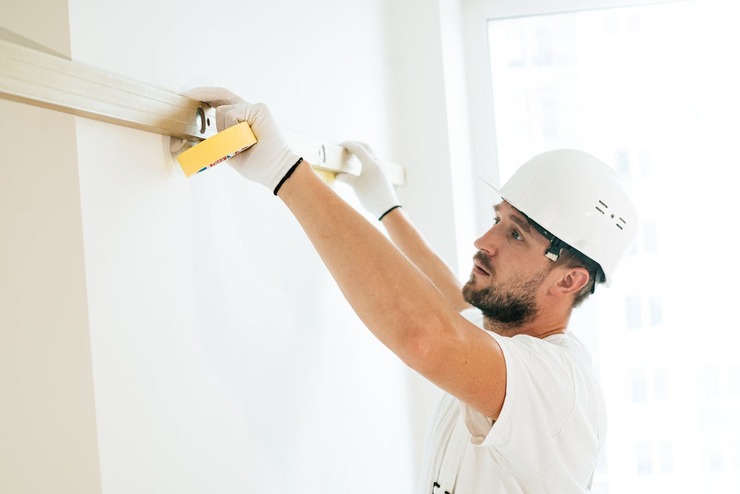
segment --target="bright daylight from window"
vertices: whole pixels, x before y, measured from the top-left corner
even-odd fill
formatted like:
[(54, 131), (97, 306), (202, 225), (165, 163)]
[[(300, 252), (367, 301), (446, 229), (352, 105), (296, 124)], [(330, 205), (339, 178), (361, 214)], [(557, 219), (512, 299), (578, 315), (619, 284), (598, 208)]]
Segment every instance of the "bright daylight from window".
[(705, 493), (740, 493), (740, 377), (738, 305), (740, 300), (735, 201), (740, 165), (740, 71), (738, 15), (740, 8), (728, 2), (693, 1), (494, 20), (489, 25), (497, 146), (502, 183), (530, 156), (545, 149), (572, 147), (584, 149), (612, 164), (628, 183), (641, 214), (641, 230), (633, 250), (621, 266), (614, 283), (575, 312), (572, 330), (589, 346), (606, 395), (609, 423), (606, 452), (601, 457), (593, 492), (602, 493), (700, 492)]

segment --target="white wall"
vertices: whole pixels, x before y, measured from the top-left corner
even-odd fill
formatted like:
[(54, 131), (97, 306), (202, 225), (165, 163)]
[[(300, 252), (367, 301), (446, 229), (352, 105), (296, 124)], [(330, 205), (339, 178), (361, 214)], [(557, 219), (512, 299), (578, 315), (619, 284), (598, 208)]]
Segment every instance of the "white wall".
[[(153, 493), (164, 492), (374, 492), (381, 487), (404, 493), (413, 490), (420, 458), (421, 440), (436, 390), (409, 372), (361, 326), (288, 211), (265, 188), (246, 182), (225, 164), (186, 180), (170, 156), (166, 137), (5, 102), (32, 123), (48, 114), (67, 123), (55, 152), (69, 167), (57, 169), (65, 196), (42, 196), (46, 210), (63, 201), (71, 208), (60, 221), (66, 236), (78, 244), (69, 249), (73, 274), (42, 272), (35, 285), (50, 287), (76, 279), (75, 292), (68, 292), (78, 310), (75, 322), (58, 321), (60, 335), (77, 335), (75, 366), (74, 384), (87, 392), (69, 406), (82, 412), (79, 427), (87, 428), (80, 445), (88, 460), (79, 476), (90, 480), (86, 489), (59, 489), (55, 492)], [(458, 253), (450, 178), (440, 10), (434, 2), (352, 1), (256, 1), (178, 2), (69, 0), (69, 52), (73, 59), (177, 92), (201, 84), (226, 85), (250, 100), (267, 102), (285, 129), (334, 142), (357, 138), (370, 142), (379, 154), (407, 167), (409, 184), (399, 192), (406, 207), (445, 259), (455, 264)], [(32, 323), (24, 314), (49, 312), (47, 300), (28, 295), (16, 312), (17, 330), (9, 335), (14, 345), (25, 344), (21, 336)], [(23, 166), (10, 186), (22, 191), (38, 173), (38, 168)], [(3, 233), (14, 234), (14, 249), (22, 250), (34, 239), (16, 234), (3, 221)], [(3, 216), (22, 207), (18, 192), (2, 204)], [(41, 465), (38, 475), (52, 483), (58, 474)], [(28, 16), (14, 16), (13, 29), (35, 22)], [(47, 409), (36, 401), (24, 407), (13, 405), (14, 418), (27, 408)], [(26, 279), (27, 265), (14, 266), (13, 279)], [(17, 382), (19, 391), (34, 385), (29, 377)], [(44, 449), (45, 436), (41, 432), (34, 452)], [(52, 323), (42, 319), (39, 331), (48, 330)], [(55, 259), (37, 246), (46, 263)], [(25, 425), (33, 428), (39, 420), (30, 417)], [(354, 204), (349, 190), (337, 189)], [(43, 492), (29, 484), (23, 492)], [(58, 230), (48, 243), (60, 243)], [(28, 361), (29, 373), (41, 364)], [(47, 467), (61, 454), (52, 452)], [(19, 139), (16, 152), (27, 149)], [(78, 445), (67, 445), (74, 457)], [(34, 359), (44, 352), (33, 347)], [(37, 35), (23, 34), (45, 44)]]
[[(174, 171), (163, 138), (81, 119), (77, 125), (103, 492), (294, 492), (345, 491), (372, 492), (379, 482), (390, 482), (405, 490), (412, 489), (415, 473), (403, 366), (369, 336), (347, 306), (317, 256), (283, 206), (264, 189), (241, 179), (226, 166), (187, 181)], [(227, 85), (249, 99), (269, 102), (278, 120), (289, 130), (332, 140), (361, 138), (384, 145), (386, 68), (382, 48), (381, 12), (369, 2), (326, 2), (321, 9), (298, 2), (216, 2), (203, 11), (202, 4), (121, 2), (117, 8), (101, 8), (98, 2), (71, 2), (72, 58), (171, 89), (180, 89), (191, 82)]]

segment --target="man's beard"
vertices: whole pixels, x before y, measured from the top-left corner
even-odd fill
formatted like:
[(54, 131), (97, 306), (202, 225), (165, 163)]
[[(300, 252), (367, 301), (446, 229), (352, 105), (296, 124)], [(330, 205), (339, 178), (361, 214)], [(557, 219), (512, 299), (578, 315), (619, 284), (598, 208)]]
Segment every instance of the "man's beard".
[[(479, 289), (474, 288), (474, 283), (472, 279), (464, 285), (462, 292), (465, 300), (475, 307), (479, 308), (487, 320), (500, 323), (510, 330), (517, 328), (530, 321), (537, 315), (536, 299), (535, 295), (537, 290), (546, 276), (546, 273), (541, 273), (529, 279), (515, 282), (505, 287), (492, 285)], [(493, 277), (492, 271), (487, 259), (478, 258)]]

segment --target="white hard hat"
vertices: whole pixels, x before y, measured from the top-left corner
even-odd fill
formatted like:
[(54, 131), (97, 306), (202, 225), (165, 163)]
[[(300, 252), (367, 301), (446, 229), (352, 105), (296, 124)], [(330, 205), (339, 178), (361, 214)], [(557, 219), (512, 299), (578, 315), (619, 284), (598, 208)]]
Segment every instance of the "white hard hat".
[(551, 240), (551, 247), (545, 254), (555, 261), (560, 252), (558, 240), (566, 243), (599, 264), (603, 272), (608, 287), (615, 267), (635, 237), (638, 227), (637, 212), (619, 176), (607, 165), (590, 154), (576, 150), (553, 150), (537, 155), (519, 168), (501, 189), (492, 186), (502, 198), (528, 217), (537, 229)]

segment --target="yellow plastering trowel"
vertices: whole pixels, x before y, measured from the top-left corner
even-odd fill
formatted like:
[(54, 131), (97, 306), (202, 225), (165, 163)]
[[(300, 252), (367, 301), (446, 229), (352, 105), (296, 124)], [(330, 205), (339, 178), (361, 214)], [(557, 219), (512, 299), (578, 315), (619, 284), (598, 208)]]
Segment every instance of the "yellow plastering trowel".
[(205, 170), (244, 151), (254, 145), (257, 141), (250, 127), (246, 122), (242, 122), (226, 129), (210, 137), (181, 153), (176, 158), (186, 176), (190, 176)]

